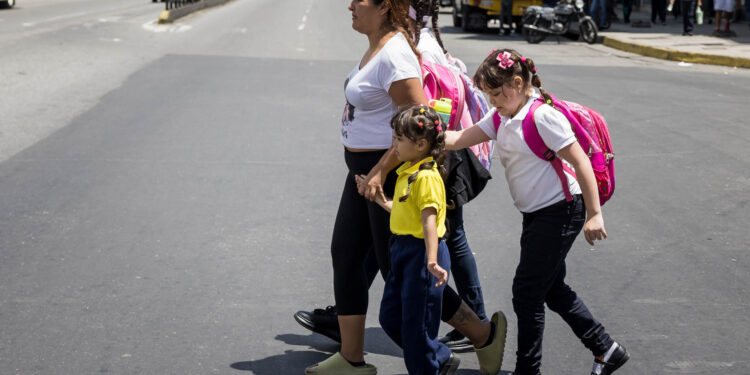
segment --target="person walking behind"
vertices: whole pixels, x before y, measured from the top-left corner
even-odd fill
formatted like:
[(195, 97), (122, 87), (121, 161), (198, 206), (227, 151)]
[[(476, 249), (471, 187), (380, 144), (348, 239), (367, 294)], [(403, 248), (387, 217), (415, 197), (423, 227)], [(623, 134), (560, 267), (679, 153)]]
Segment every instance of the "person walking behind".
[(666, 25), (666, 4), (665, 0), (651, 0), (651, 22), (656, 25), (657, 16), (660, 21), (662, 25)]
[[(475, 258), (467, 240), (463, 224), (463, 207), (455, 204), (447, 210), (446, 219), (447, 233), (445, 239), (451, 259), (451, 270), (457, 290), (459, 296), (477, 316), (482, 321), (488, 320), (485, 310), (483, 296)], [(446, 56), (447, 51), (443, 44), (438, 25), (439, 5), (438, 0), (411, 0), (410, 23), (414, 25), (417, 49), (421, 54), (423, 61), (439, 64), (448, 67), (452, 67)], [(474, 349), (472, 342), (457, 330), (453, 329), (439, 340), (455, 351), (469, 351)], [(449, 195), (448, 200), (459, 201)], [(425, 26), (431, 21), (431, 29)], [(446, 184), (451, 184), (456, 182), (448, 180)], [(446, 288), (446, 293), (451, 294), (451, 290)], [(447, 158), (454, 157), (449, 154)]]
[(447, 247), (442, 238), (446, 232), (446, 194), (443, 179), (445, 172), (442, 163), (445, 156), (443, 124), (438, 114), (431, 108), (420, 105), (405, 109), (395, 116), (391, 123), (394, 133), (394, 145), (398, 159), (404, 163), (397, 171), (398, 176), (392, 200), (383, 200), (379, 195), (375, 198), (385, 210), (390, 212), (390, 226), (392, 234), (390, 259), (391, 269), (387, 278), (382, 299), (379, 318), (381, 326), (391, 339), (402, 348), (404, 360), (409, 374), (418, 375), (453, 375), (461, 361), (437, 338), (440, 321), (443, 290), (449, 277), (450, 261)]
[[(536, 156), (525, 142), (522, 124), (534, 102), (542, 97), (545, 102), (552, 103), (549, 95), (541, 89), (541, 82), (532, 59), (520, 55), (517, 51), (505, 49), (492, 52), (481, 64), (473, 79), (488, 95), (494, 108), (477, 125), (458, 132), (446, 132), (446, 149), (459, 149), (492, 139), (497, 140), (497, 148), (514, 204), (523, 215), (520, 259), (513, 282), (513, 305), (518, 319), (518, 344), (515, 375), (540, 374), (543, 332), (545, 323), (545, 302), (552, 311), (558, 313), (595, 357), (591, 374), (609, 375), (630, 359), (627, 351), (607, 334), (603, 325), (596, 320), (583, 302), (565, 281), (566, 273), (566, 257), (581, 229), (589, 244), (607, 237), (600, 205), (596, 181), (590, 162), (577, 140), (566, 117), (549, 105), (538, 106), (532, 118), (544, 142), (555, 154), (574, 167), (578, 180), (566, 174), (569, 191), (574, 196), (568, 201), (560, 180), (551, 163)], [(496, 128), (494, 117), (497, 112), (501, 120)]]

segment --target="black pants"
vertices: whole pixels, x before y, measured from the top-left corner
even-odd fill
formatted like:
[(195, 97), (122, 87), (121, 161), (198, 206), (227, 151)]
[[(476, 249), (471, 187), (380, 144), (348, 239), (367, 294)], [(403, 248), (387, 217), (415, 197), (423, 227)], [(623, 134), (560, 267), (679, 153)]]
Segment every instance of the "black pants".
[[(334, 278), (334, 291), (337, 310), (340, 315), (365, 315), (368, 307), (368, 291), (370, 283), (365, 260), (369, 252), (373, 255), (384, 278), (388, 272), (388, 242), (390, 237), (389, 214), (378, 205), (366, 199), (358, 193), (354, 175), (368, 174), (384, 154), (385, 150), (372, 152), (355, 152), (345, 151), (345, 159), (349, 172), (346, 179), (334, 227), (331, 248)], [(384, 189), (391, 192), (395, 189), (396, 174), (392, 171), (387, 177)]]
[(666, 0), (652, 0), (651, 22), (654, 23), (656, 22), (657, 16), (661, 22), (666, 22)]
[(576, 237), (583, 227), (585, 216), (585, 209), (582, 197), (577, 194), (571, 202), (560, 202), (534, 212), (523, 214), (523, 230), (521, 238), (521, 257), (513, 282), (513, 305), (518, 321), (518, 344), (516, 374), (536, 374), (541, 365), (543, 332), (545, 321), (545, 303), (553, 311), (559, 314), (588, 349), (596, 356), (604, 354), (613, 341), (599, 322), (595, 320), (589, 310), (576, 294), (564, 281), (566, 274), (565, 259)]
[(694, 25), (696, 2), (695, 0), (681, 0), (681, 11), (683, 19), (683, 32), (687, 33), (693, 31)]
[(630, 16), (632, 13), (632, 9), (634, 4), (634, 0), (623, 0), (623, 14), (624, 22), (626, 23), (630, 23)]

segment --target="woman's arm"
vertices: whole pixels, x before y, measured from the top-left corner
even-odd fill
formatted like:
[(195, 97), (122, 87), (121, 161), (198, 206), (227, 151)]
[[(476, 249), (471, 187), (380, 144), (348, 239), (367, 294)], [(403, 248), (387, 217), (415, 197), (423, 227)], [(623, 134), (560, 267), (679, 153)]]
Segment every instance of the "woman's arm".
[[(380, 196), (384, 202), (386, 199), (382, 189), (382, 185), (388, 173), (400, 164), (395, 154), (395, 151), (392, 145), (375, 166), (374, 166), (365, 178), (366, 182), (359, 187), (358, 192), (371, 201), (375, 201), (376, 196)], [(388, 92), (390, 96), (398, 108), (419, 104), (426, 105), (426, 100), (422, 86), (419, 78), (410, 78), (393, 82)]]
[(571, 144), (565, 147), (556, 153), (572, 165), (576, 173), (582, 192), (587, 212), (587, 218), (584, 227), (584, 235), (587, 242), (593, 246), (595, 240), (607, 239), (607, 234), (604, 226), (601, 208), (599, 201), (598, 190), (596, 181), (590, 161), (577, 141)]
[(465, 148), (490, 140), (490, 137), (478, 126), (474, 126), (458, 131), (445, 131), (445, 144), (447, 150), (457, 150)]
[(424, 238), (427, 255), (427, 270), (439, 280), (434, 286), (438, 287), (446, 283), (448, 276), (447, 271), (442, 268), (437, 262), (438, 245), (437, 226), (436, 228), (437, 216), (437, 210), (433, 207), (427, 207), (421, 211), (421, 219), (423, 228)]

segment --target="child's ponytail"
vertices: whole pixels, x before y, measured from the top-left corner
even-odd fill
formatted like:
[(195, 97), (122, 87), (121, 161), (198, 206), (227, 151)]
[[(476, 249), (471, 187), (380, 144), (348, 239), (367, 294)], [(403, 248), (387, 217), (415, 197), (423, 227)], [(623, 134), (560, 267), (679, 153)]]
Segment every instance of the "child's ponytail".
[(541, 84), (541, 80), (536, 70), (535, 64), (531, 58), (523, 58), (522, 65), (525, 61), (526, 68), (531, 75), (531, 84), (539, 90), (541, 94), (544, 99), (545, 103), (552, 105), (552, 101), (551, 97), (547, 91), (542, 88)]

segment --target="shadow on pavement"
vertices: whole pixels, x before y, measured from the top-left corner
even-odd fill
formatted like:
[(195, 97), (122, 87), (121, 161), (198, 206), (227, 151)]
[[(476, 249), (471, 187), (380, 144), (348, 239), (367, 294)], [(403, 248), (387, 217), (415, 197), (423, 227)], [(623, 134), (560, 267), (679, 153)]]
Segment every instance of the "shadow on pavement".
[[(398, 357), (402, 357), (401, 350), (387, 335), (380, 327), (368, 327), (365, 331), (365, 352), (368, 353)], [(307, 346), (311, 349), (328, 353), (333, 353), (339, 350), (339, 344), (321, 335), (315, 334), (304, 335), (294, 334), (281, 334), (276, 336), (276, 339), (283, 342), (288, 345), (301, 346)]]
[(276, 355), (253, 361), (236, 362), (230, 365), (231, 368), (243, 371), (251, 371), (258, 375), (266, 375), (289, 374), (295, 373), (300, 374), (304, 372), (304, 368), (312, 364), (317, 363), (327, 358), (330, 354), (310, 351), (299, 351), (287, 350), (284, 354)]

